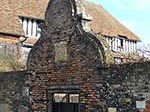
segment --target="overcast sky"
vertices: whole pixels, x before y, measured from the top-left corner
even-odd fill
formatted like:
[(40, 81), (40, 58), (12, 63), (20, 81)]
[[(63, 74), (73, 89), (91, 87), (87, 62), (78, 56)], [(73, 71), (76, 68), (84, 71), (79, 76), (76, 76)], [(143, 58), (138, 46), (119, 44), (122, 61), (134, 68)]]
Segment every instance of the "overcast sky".
[(150, 0), (88, 0), (99, 4), (100, 4), (109, 12), (118, 20), (141, 38), (143, 44), (147, 44), (148, 42), (150, 45)]

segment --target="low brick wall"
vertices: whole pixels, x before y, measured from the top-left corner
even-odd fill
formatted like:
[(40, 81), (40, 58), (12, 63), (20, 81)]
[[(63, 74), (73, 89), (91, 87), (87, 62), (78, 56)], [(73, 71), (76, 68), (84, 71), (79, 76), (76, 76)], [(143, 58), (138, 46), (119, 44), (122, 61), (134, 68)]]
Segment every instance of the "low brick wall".
[[(110, 67), (105, 68), (101, 68), (81, 67), (82, 66), (72, 64), (72, 65), (60, 67), (54, 67), (45, 72), (40, 71), (36, 72), (27, 73), (26, 71), (0, 73), (0, 104), (8, 104), (10, 109), (15, 109), (19, 104), (18, 100), (21, 100), (16, 98), (21, 98), (22, 90), (22, 88), (26, 85), (25, 81), (29, 84), (30, 88), (30, 95), (33, 101), (32, 103), (32, 107), (33, 111), (46, 110), (49, 104), (48, 93), (47, 93), (50, 89), (50, 87), (69, 86), (79, 85), (80, 89), (80, 104), (81, 102), (80, 108), (81, 112), (93, 112), (100, 109), (107, 108), (107, 105), (105, 97), (100, 96), (101, 86), (105, 86), (104, 83), (109, 85), (109, 88), (112, 88), (116, 86), (120, 85), (124, 87), (128, 87), (129, 90), (132, 90), (131, 94), (142, 94), (147, 97), (148, 100), (150, 96), (150, 88), (149, 84), (150, 76), (150, 71), (149, 66), (150, 62), (140, 62), (138, 63), (133, 63), (121, 65), (114, 65)], [(147, 102), (147, 107), (144, 112), (149, 112), (150, 108), (148, 101)], [(104, 89), (101, 93), (107, 95), (109, 94), (105, 93), (108, 89)], [(26, 81), (26, 80), (29, 75), (28, 81)]]
[[(102, 104), (99, 103), (101, 99), (97, 98), (96, 91), (96, 85), (102, 83), (102, 78), (98, 72), (88, 67), (84, 67), (69, 65), (71, 66), (65, 66), (60, 68), (54, 67), (54, 68), (49, 70), (46, 72), (37, 72), (35, 73), (33, 72), (29, 82), (30, 82), (31, 90), (31, 94), (30, 94), (32, 97), (34, 102), (32, 106), (33, 107), (33, 111), (43, 110), (47, 110), (48, 104), (48, 102), (52, 102), (50, 101), (46, 101), (50, 98), (47, 97), (49, 96), (47, 92), (50, 91), (49, 87), (57, 87), (61, 86), (65, 87), (69, 86), (70, 87), (75, 86), (79, 86), (80, 99), (80, 103), (82, 104), (80, 109), (81, 111), (82, 112), (87, 112), (92, 111), (90, 112), (95, 112), (95, 109), (101, 109)], [(58, 90), (60, 94), (63, 91), (59, 90)], [(69, 90), (67, 87), (66, 89), (69, 91)]]

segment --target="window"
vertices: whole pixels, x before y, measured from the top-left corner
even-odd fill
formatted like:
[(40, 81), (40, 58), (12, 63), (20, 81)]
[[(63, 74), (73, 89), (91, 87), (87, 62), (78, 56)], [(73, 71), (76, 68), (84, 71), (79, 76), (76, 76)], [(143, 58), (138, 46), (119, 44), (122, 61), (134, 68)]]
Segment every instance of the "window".
[(44, 21), (42, 20), (36, 19), (24, 17), (20, 17), (20, 21), (22, 25), (25, 35), (26, 36), (37, 37), (38, 39), (41, 35), (41, 31), (40, 24)]
[(69, 94), (69, 102), (72, 103), (79, 103), (79, 94)]
[(52, 112), (79, 112), (79, 94), (64, 93), (54, 93), (53, 97), (52, 108)]
[(67, 102), (68, 97), (67, 94), (61, 93), (55, 93), (53, 97), (53, 102)]
[(124, 44), (124, 42), (125, 40), (129, 38), (128, 37), (123, 35), (118, 35), (118, 36), (120, 39), (120, 47), (126, 46)]
[(123, 39), (120, 39), (120, 46), (123, 47)]
[(79, 103), (79, 94), (75, 94), (61, 93), (55, 93), (53, 97), (53, 101), (56, 102), (63, 102), (66, 103), (64, 102), (69, 103)]

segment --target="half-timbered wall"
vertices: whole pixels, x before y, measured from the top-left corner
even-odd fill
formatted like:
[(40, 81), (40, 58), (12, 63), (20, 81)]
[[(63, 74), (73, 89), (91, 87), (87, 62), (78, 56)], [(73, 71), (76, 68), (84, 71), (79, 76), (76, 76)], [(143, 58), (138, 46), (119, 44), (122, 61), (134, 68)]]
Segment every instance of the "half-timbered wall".
[(109, 36), (105, 37), (106, 40), (109, 45), (111, 50), (115, 52), (129, 53), (133, 53), (137, 51), (137, 41), (131, 40), (125, 38), (117, 37), (107, 37)]
[(32, 18), (24, 17), (20, 17), (20, 21), (22, 25), (25, 35), (26, 36), (39, 38), (41, 35), (41, 31), (40, 24), (43, 20), (36, 19)]

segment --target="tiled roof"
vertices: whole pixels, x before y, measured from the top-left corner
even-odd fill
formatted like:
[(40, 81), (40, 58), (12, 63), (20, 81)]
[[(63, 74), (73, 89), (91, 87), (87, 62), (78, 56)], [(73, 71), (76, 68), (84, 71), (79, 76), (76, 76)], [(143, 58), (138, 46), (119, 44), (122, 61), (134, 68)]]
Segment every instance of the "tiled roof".
[(11, 5), (11, 0), (1, 0), (0, 5), (0, 32), (8, 33), (19, 34), (17, 33), (21, 34), (23, 32), (22, 28), (13, 11), (12, 4)]
[(36, 18), (44, 19), (44, 16), (45, 12), (48, 2), (48, 0), (1, 0), (0, 5), (0, 32), (16, 34), (23, 35), (24, 33), (21, 25), (19, 20), (19, 16), (24, 16)]
[[(45, 19), (44, 18), (45, 11), (48, 3), (48, 0), (1, 0), (0, 5), (0, 32), (15, 34), (20, 35), (24, 35), (24, 33), (21, 25), (19, 20), (19, 16), (23, 16), (41, 19)], [(84, 1), (83, 4), (87, 13), (89, 13), (93, 18), (91, 23), (90, 21), (90, 27), (96, 32), (101, 33), (105, 35), (114, 36), (120, 35), (127, 36), (128, 39), (137, 40), (139, 40), (139, 38), (133, 33), (121, 24), (115, 19), (105, 10), (99, 5), (94, 4), (87, 2)]]
[(90, 21), (89, 25), (93, 31), (98, 32), (96, 33), (100, 33), (104, 35), (112, 36), (116, 36), (120, 35), (125, 36), (129, 39), (134, 40), (138, 40), (140, 41), (139, 37), (133, 33), (133, 32), (128, 29), (118, 21), (109, 13), (101, 6), (100, 5), (91, 3), (83, 0), (84, 1), (82, 1), (87, 13), (91, 15), (93, 18), (91, 22)]

